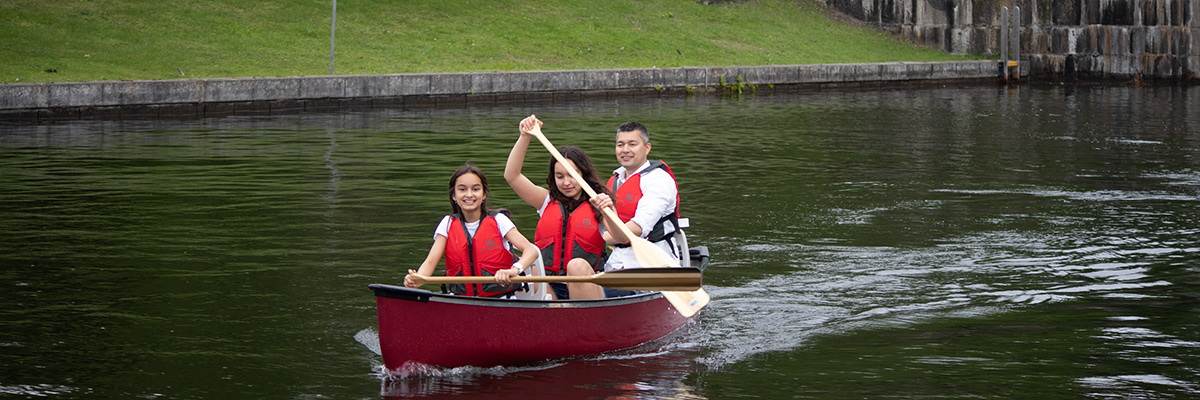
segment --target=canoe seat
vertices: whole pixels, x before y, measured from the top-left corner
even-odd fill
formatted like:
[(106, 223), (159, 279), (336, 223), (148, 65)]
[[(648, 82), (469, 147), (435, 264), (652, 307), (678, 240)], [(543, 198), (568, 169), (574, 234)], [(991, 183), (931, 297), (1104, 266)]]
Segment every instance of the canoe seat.
[(679, 218), (679, 226), (676, 230), (673, 237), (676, 247), (676, 254), (679, 254), (679, 260), (680, 266), (697, 268), (703, 270), (707, 265), (709, 257), (708, 250), (706, 246), (689, 247), (684, 229), (690, 227), (690, 220), (687, 218)]
[[(550, 292), (549, 283), (525, 283), (525, 290), (517, 290), (513, 295), (514, 298), (524, 300), (551, 300), (554, 298)], [(532, 276), (546, 276), (545, 271), (540, 252), (533, 265), (527, 269), (525, 273)]]

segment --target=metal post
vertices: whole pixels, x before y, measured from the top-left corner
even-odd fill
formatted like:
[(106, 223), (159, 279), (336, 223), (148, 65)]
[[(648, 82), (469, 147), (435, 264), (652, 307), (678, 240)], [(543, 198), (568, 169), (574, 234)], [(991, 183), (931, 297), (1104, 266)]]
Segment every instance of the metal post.
[(1008, 36), (1010, 27), (1009, 24), (1009, 10), (1006, 6), (1001, 8), (1000, 38), (1000, 42), (999, 46), (1001, 51), (1002, 75), (1007, 82), (1009, 75), (1009, 65), (1008, 50), (1010, 46)]
[(1020, 68), (1019, 64), (1020, 58), (1020, 37), (1021, 17), (1020, 6), (1013, 6), (1012, 27), (1012, 33), (1009, 35), (1012, 42), (1012, 50), (1011, 52), (1014, 63), (1014, 79), (1020, 79)]
[(330, 53), (330, 59), (329, 72), (332, 76), (334, 68), (334, 44), (336, 21), (336, 0), (333, 0), (331, 20), (331, 30)]

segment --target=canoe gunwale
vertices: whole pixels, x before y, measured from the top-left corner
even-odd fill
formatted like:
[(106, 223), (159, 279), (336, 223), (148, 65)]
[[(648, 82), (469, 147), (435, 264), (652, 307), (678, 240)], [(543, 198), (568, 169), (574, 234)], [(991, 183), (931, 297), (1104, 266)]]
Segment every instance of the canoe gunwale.
[(520, 308), (533, 308), (537, 309), (552, 308), (558, 309), (565, 308), (586, 308), (620, 306), (655, 300), (662, 297), (662, 293), (656, 292), (639, 293), (635, 295), (615, 298), (588, 300), (531, 300), (496, 298), (488, 298), (461, 296), (436, 293), (421, 289), (415, 289), (399, 286), (383, 284), (372, 284), (368, 287), (373, 291), (376, 297), (382, 297), (419, 302), (432, 302), (487, 307)]

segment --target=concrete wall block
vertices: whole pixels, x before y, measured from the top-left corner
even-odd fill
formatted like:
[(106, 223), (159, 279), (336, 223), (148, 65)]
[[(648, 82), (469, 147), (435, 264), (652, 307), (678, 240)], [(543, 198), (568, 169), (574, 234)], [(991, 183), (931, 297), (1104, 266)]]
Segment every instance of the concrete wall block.
[(1114, 26), (1126, 26), (1135, 24), (1133, 18), (1135, 5), (1133, 4), (1133, 0), (1105, 0), (1103, 1), (1098, 1), (1099, 24)]
[(1139, 55), (1145, 53), (1145, 45), (1147, 38), (1147, 27), (1143, 26), (1135, 26), (1130, 28), (1130, 34), (1128, 54), (1135, 55)]
[[(252, 100), (258, 100), (262, 101), (269, 100), (289, 99), (298, 97), (301, 93), (301, 81), (309, 78), (297, 77), (286, 77), (284, 78), (277, 78), (255, 79), (252, 85), (254, 87)], [(333, 78), (338, 80), (340, 86), (341, 78)], [(344, 95), (344, 92), (338, 93)]]
[(1191, 36), (1192, 30), (1186, 27), (1171, 27), (1172, 37), (1172, 46), (1170, 54), (1178, 56), (1185, 56), (1192, 53), (1191, 52), (1192, 41), (1196, 40), (1196, 37)]
[(346, 97), (369, 97), (373, 98), (382, 97), (393, 97), (398, 96), (401, 91), (403, 76), (401, 75), (391, 74), (393, 75), (354, 75), (342, 76), (343, 88)]
[(618, 83), (621, 88), (653, 88), (657, 83), (657, 75), (653, 69), (627, 69), (621, 71), (620, 77)]
[(431, 80), (431, 74), (407, 74), (402, 77), (399, 96), (424, 96), (430, 94)]
[(72, 83), (56, 83), (47, 85), (47, 104), (51, 107), (68, 107), (98, 105), (111, 105), (116, 104), (105, 98), (103, 89), (104, 84), (100, 82), (74, 82)]
[(977, 27), (973, 29), (967, 51), (968, 54), (999, 55), (999, 32), (998, 28), (992, 27)]
[(998, 71), (994, 60), (983, 62), (953, 63), (949, 66), (948, 73), (957, 78), (973, 78), (998, 76)]
[(1052, 5), (1050, 24), (1058, 26), (1075, 26), (1080, 25), (1082, 21), (1081, 6), (1080, 1), (1049, 1)]
[(204, 81), (196, 79), (181, 79), (179, 80), (153, 81), (143, 81), (148, 84), (144, 86), (154, 94), (152, 103), (165, 104), (194, 103), (198, 103), (202, 100), (200, 95), (203, 91)]
[(103, 86), (104, 100), (106, 105), (138, 105), (151, 104), (155, 103), (155, 94), (152, 87), (153, 85), (152, 81), (108, 81), (99, 83)]
[(915, 0), (914, 18), (913, 22), (918, 25), (937, 25), (946, 26), (950, 25), (954, 17), (955, 0)]
[(203, 102), (226, 102), (249, 101), (253, 100), (253, 93), (252, 80), (248, 79), (232, 78), (216, 78), (214, 79), (205, 79), (205, 88)]
[(498, 74), (494, 72), (483, 72), (479, 73), (474, 73), (470, 75), (470, 94), (492, 94), (497, 92), (495, 82), (498, 76)]
[(875, 64), (878, 66), (877, 71), (879, 80), (884, 81), (900, 81), (908, 79), (907, 73), (908, 71), (906, 67), (901, 63), (886, 63), (882, 64)]
[(1127, 55), (1111, 55), (1104, 57), (1105, 65), (1103, 69), (1105, 73), (1114, 78), (1128, 79), (1136, 75), (1138, 68), (1138, 57)]
[(1200, 1), (1194, 0), (1190, 0), (1186, 6), (1185, 12), (1187, 16), (1181, 25), (1194, 28), (1200, 28)]
[(660, 75), (660, 85), (664, 87), (677, 87), (692, 86), (687, 79), (687, 70), (684, 68), (664, 68), (659, 71)]
[(523, 92), (541, 92), (550, 90), (550, 81), (549, 72), (541, 71), (523, 71), (502, 75), (498, 75), (493, 82), (496, 93)]
[(577, 83), (578, 89), (574, 90), (600, 90), (619, 89), (619, 70), (613, 69), (606, 70), (592, 70), (578, 71)]
[(5, 84), (0, 86), (0, 110), (5, 109), (40, 108), (44, 108), (49, 106), (48, 99), (48, 89), (46, 84)]
[(1186, 58), (1187, 68), (1186, 67), (1187, 73), (1186, 79), (1193, 81), (1200, 81), (1200, 56), (1192, 55)]
[(548, 89), (554, 91), (570, 91), (581, 90), (586, 83), (576, 71), (563, 71), (549, 75), (549, 80)]
[(951, 28), (950, 33), (950, 52), (953, 54), (965, 54), (969, 53), (971, 46), (972, 28)]
[(850, 82), (859, 82), (878, 81), (879, 77), (878, 68), (870, 68), (865, 64), (856, 64), (844, 64), (845, 68), (842, 69), (842, 73), (846, 75), (839, 81)]
[[(274, 81), (272, 86), (263, 88), (264, 92), (255, 94), (260, 97), (255, 100), (269, 100), (298, 98), (303, 99), (336, 98), (347, 97), (346, 83), (345, 77), (329, 76), (311, 76), (309, 77), (300, 77), (287, 81)], [(293, 96), (286, 96), (289, 92)]]
[(790, 84), (798, 82), (798, 69), (794, 66), (776, 66), (767, 66), (768, 71), (765, 78), (768, 79), (770, 84)]
[[(1193, 17), (1196, 22), (1191, 28), (1185, 28), (1190, 30), (1188, 55), (1195, 56), (1200, 56), (1200, 16)], [(1200, 4), (1200, 0), (1193, 0), (1192, 3), (1196, 4)]]
[(740, 74), (743, 78), (743, 83), (749, 85), (754, 85), (770, 83), (768, 78), (765, 77), (766, 73), (765, 69), (761, 66), (749, 66), (741, 69)]
[(705, 86), (709, 86), (713, 85), (709, 67), (687, 67), (685, 69), (687, 77), (686, 80), (690, 86), (696, 87)]
[(470, 74), (464, 73), (439, 73), (437, 74), (430, 74), (430, 94), (436, 95), (441, 94), (454, 94), (467, 93), (471, 87), (471, 79)]
[(927, 63), (904, 63), (907, 78), (911, 80), (920, 80), (933, 79), (936, 70), (940, 65), (947, 64), (946, 62), (931, 62)]
[(825, 65), (800, 65), (796, 67), (795, 76), (795, 80), (793, 83), (803, 84), (810, 83), (819, 83), (827, 81), (827, 70)]

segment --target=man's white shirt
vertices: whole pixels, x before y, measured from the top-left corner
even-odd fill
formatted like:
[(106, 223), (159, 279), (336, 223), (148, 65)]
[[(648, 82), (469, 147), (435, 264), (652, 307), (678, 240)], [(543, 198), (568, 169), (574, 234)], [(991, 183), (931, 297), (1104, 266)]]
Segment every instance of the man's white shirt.
[[(634, 216), (631, 220), (642, 228), (641, 238), (646, 238), (653, 229), (654, 225), (665, 216), (675, 212), (677, 192), (676, 183), (669, 173), (662, 169), (655, 169), (641, 176), (640, 181), (642, 197), (638, 203)], [(609, 257), (605, 267), (605, 271), (616, 270), (640, 266), (631, 248), (627, 247), (616, 247)], [(653, 243), (662, 249), (668, 254), (677, 255), (672, 245), (673, 239)], [(625, 168), (619, 168), (615, 171), (617, 187), (625, 182), (629, 177), (624, 174)], [(665, 233), (669, 235), (677, 229), (669, 221), (664, 225)], [(651, 162), (647, 161), (633, 173), (637, 174), (649, 167)]]

